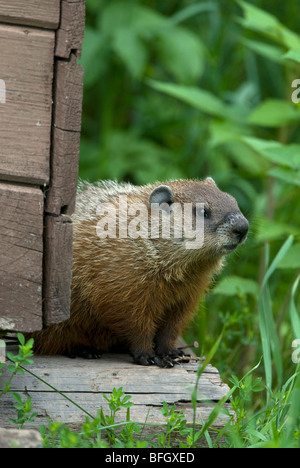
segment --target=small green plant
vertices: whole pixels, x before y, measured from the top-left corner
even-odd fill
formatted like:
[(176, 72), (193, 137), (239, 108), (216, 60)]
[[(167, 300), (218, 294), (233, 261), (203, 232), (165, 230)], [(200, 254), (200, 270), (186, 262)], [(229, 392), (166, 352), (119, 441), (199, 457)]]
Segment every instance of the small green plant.
[[(109, 415), (104, 415), (102, 408), (100, 411), (101, 419), (104, 426), (107, 426), (106, 433), (113, 447), (125, 447), (127, 448), (136, 446), (136, 442), (133, 434), (141, 434), (141, 427), (137, 424), (130, 421), (130, 408), (135, 404), (129, 401), (132, 397), (129, 395), (125, 395), (122, 386), (118, 389), (114, 388), (110, 397), (103, 395), (103, 396), (108, 403), (111, 411)], [(122, 409), (126, 409), (126, 423), (123, 429), (117, 434), (116, 429), (120, 426), (115, 422), (116, 413)]]
[(28, 340), (25, 344), (25, 337), (20, 333), (18, 333), (19, 349), (16, 355), (10, 352), (7, 352), (7, 357), (11, 364), (1, 363), (0, 366), (0, 375), (2, 375), (1, 370), (4, 368), (11, 373), (9, 380), (3, 384), (3, 388), (0, 389), (0, 398), (9, 391), (16, 403), (14, 405), (18, 412), (17, 415), (17, 419), (9, 419), (20, 428), (27, 422), (33, 422), (37, 414), (38, 413), (32, 412), (32, 404), (31, 397), (28, 397), (23, 403), (21, 396), (17, 393), (11, 391), (11, 384), (14, 377), (17, 373), (24, 374), (23, 366), (33, 363), (32, 359), (30, 359), (33, 355), (32, 346), (33, 348), (33, 339)]
[[(141, 429), (140, 425), (130, 420), (130, 408), (134, 405), (130, 401), (131, 395), (125, 395), (122, 386), (118, 389), (114, 388), (110, 396), (102, 395), (109, 404), (110, 413), (105, 415), (102, 408), (98, 409), (97, 414), (95, 418), (87, 416), (85, 422), (79, 431), (73, 431), (64, 424), (60, 422), (49, 422), (48, 426), (44, 425), (41, 426), (41, 433), (43, 441), (43, 447), (48, 448), (52, 447), (70, 448), (74, 447), (89, 448), (143, 448), (148, 446), (147, 441), (139, 440), (135, 435), (141, 433)], [(122, 409), (126, 409), (126, 420), (122, 422), (116, 422), (116, 414)]]
[(253, 406), (254, 392), (262, 391), (261, 380), (257, 378), (253, 380), (251, 375), (249, 374), (239, 381), (235, 376), (230, 380), (235, 386), (235, 394), (231, 402), (232, 407), (235, 411), (235, 415), (230, 422), (226, 429), (228, 437), (227, 441), (228, 447), (239, 448), (300, 448), (300, 442), (299, 427), (300, 429), (299, 408), (300, 376), (299, 369), (289, 378), (279, 391), (270, 393), (266, 406), (254, 412)]
[(185, 430), (187, 422), (185, 418), (184, 411), (182, 410), (178, 412), (175, 405), (173, 405), (170, 410), (167, 403), (163, 401), (163, 407), (160, 411), (166, 419), (166, 427), (165, 432), (160, 433), (157, 437), (159, 443), (159, 447), (167, 448), (171, 447), (171, 439), (173, 434), (185, 435), (187, 430)]

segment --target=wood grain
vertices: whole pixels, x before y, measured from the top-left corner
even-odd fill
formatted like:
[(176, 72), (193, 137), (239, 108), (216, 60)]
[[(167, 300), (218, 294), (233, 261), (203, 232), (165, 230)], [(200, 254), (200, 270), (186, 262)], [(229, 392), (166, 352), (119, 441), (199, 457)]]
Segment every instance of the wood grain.
[(63, 321), (69, 317), (72, 271), (72, 226), (71, 219), (67, 216), (63, 215), (59, 216), (45, 215), (45, 235), (44, 240), (45, 244), (44, 255), (44, 285), (43, 294), (44, 308), (43, 317), (45, 326)]
[(0, 105), (0, 179), (19, 181), (36, 184), (49, 183), (49, 166), (50, 138), (52, 107), (52, 88), (54, 52), (54, 32), (13, 26), (0, 25), (0, 44), (1, 56), (0, 79), (4, 81), (6, 86), (6, 102)]
[(77, 63), (76, 57), (73, 53), (68, 61), (60, 60), (56, 60), (55, 75), (54, 94), (55, 98), (53, 122), (54, 126), (64, 130), (80, 132), (81, 130), (82, 103), (83, 69), (80, 64)]
[(22, 186), (0, 183), (0, 308), (0, 329), (20, 331), (30, 331), (42, 328), (42, 268), (43, 246), (43, 193), (39, 188)]
[(59, 26), (60, 12), (60, 0), (6, 0), (0, 0), (0, 22), (6, 22), (24, 25), (28, 25), (51, 29), (55, 29)]
[(56, 60), (54, 91), (55, 98), (53, 122), (51, 162), (51, 175), (46, 203), (46, 212), (56, 214), (70, 214), (74, 211), (78, 174), (82, 104), (83, 71), (82, 67), (77, 62), (75, 55), (71, 54), (70, 60)]
[[(32, 372), (69, 397), (93, 416), (97, 415), (97, 410), (101, 407), (106, 415), (110, 413), (108, 405), (102, 394), (109, 395), (114, 388), (122, 387), (126, 395), (131, 395), (134, 405), (130, 410), (131, 420), (142, 423), (165, 424), (165, 420), (161, 413), (164, 401), (171, 405), (175, 404), (177, 410), (184, 409), (187, 421), (191, 424), (193, 420), (193, 412), (191, 402), (191, 393), (195, 385), (198, 363), (194, 362), (178, 365), (171, 369), (162, 369), (154, 366), (144, 367), (133, 364), (130, 355), (121, 355), (105, 354), (98, 360), (86, 360), (78, 358), (74, 360), (64, 357), (35, 356), (34, 364), (28, 367)], [(24, 392), (25, 387), (27, 396), (31, 396), (34, 410), (38, 412), (37, 422), (29, 425), (36, 428), (43, 423), (47, 423), (47, 418), (57, 421), (62, 421), (74, 429), (78, 429), (85, 420), (86, 414), (54, 391), (42, 382), (29, 374), (15, 376), (13, 383), (13, 391)], [(198, 391), (196, 417), (196, 423), (199, 429), (202, 419), (206, 420), (212, 410), (214, 404), (227, 394), (229, 387), (221, 381), (220, 376), (216, 368), (208, 365), (202, 375), (198, 384)], [(12, 415), (13, 401), (9, 395), (4, 395), (0, 417), (0, 426), (7, 427), (13, 427), (8, 418)], [(214, 422), (213, 428), (221, 428), (226, 424), (227, 417), (220, 415)], [(144, 431), (143, 436), (152, 435), (158, 432), (158, 427), (147, 426)], [(126, 410), (122, 410), (116, 414), (118, 422), (126, 420)], [(211, 437), (215, 437), (211, 431)]]
[(85, 23), (85, 0), (62, 0), (61, 5), (61, 21), (59, 30), (57, 30), (55, 56), (62, 58), (68, 58), (73, 51), (77, 58), (80, 58), (81, 54)]
[(54, 128), (52, 137), (53, 141), (51, 155), (51, 176), (48, 190), (47, 191), (45, 209), (47, 213), (60, 214), (72, 214), (74, 210), (77, 187), (80, 143), (80, 132), (73, 132)]

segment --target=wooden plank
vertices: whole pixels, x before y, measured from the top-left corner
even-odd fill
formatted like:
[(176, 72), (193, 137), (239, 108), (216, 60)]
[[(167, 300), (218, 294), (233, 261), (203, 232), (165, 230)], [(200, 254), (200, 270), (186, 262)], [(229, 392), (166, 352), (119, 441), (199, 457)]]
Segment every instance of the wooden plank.
[(35, 184), (43, 184), (49, 181), (49, 161), (52, 101), (53, 58), (55, 33), (51, 31), (4, 25), (0, 25), (0, 44), (1, 56), (0, 79), (5, 88), (5, 99), (0, 104), (0, 179), (27, 182)]
[(54, 93), (55, 97), (53, 122), (54, 126), (67, 131), (81, 132), (81, 127), (82, 103), (83, 69), (80, 64), (77, 63), (76, 56), (72, 54), (69, 61), (60, 60), (56, 60)]
[(74, 212), (78, 177), (79, 154), (80, 146), (80, 132), (73, 132), (54, 128), (52, 137), (51, 166), (51, 177), (49, 187), (47, 191), (45, 207), (46, 212), (59, 215), (61, 213), (70, 215)]
[(23, 331), (30, 331), (42, 328), (42, 268), (43, 246), (43, 192), (38, 188), (13, 185), (0, 182), (0, 308), (0, 329)]
[[(103, 394), (109, 395), (114, 388), (123, 387), (125, 394), (131, 395), (134, 406), (130, 409), (131, 420), (142, 423), (164, 424), (165, 420), (160, 411), (165, 401), (171, 405), (175, 404), (177, 410), (184, 409), (188, 424), (193, 422), (193, 411), (191, 403), (191, 393), (195, 385), (198, 366), (198, 362), (192, 361), (186, 364), (177, 365), (171, 369), (162, 369), (154, 366), (144, 367), (133, 364), (132, 359), (129, 355), (122, 355), (104, 354), (100, 360), (87, 360), (78, 358), (74, 360), (61, 356), (54, 357), (46, 356), (35, 356), (33, 365), (28, 366), (29, 370), (52, 386), (65, 394), (94, 417), (101, 406), (105, 414), (109, 414), (110, 410)], [(38, 412), (37, 421), (28, 426), (33, 428), (47, 422), (47, 418), (56, 421), (62, 421), (74, 429), (78, 429), (85, 420), (86, 414), (32, 375), (27, 374), (14, 377), (12, 390), (23, 393), (26, 387), (26, 397), (31, 396), (34, 410)], [(199, 425), (208, 418), (214, 403), (227, 394), (229, 387), (221, 381), (218, 371), (209, 364), (201, 376), (198, 386), (198, 403), (196, 413), (196, 423)], [(9, 419), (12, 415), (13, 400), (8, 394), (2, 398), (2, 406), (0, 416), (0, 425), (4, 427), (12, 427)], [(214, 423), (214, 428), (222, 428), (228, 419), (220, 414)], [(147, 427), (142, 436), (157, 434), (157, 427)], [(126, 411), (117, 412), (117, 422), (126, 420)]]
[(60, 0), (8, 0), (0, 0), (0, 22), (12, 23), (16, 24), (34, 26), (51, 29), (57, 29), (59, 25), (60, 13)]
[(45, 215), (45, 235), (44, 240), (45, 244), (44, 257), (44, 288), (43, 292), (44, 308), (44, 312), (43, 317), (45, 326), (65, 320), (69, 317), (71, 288), (72, 268), (72, 226), (71, 219), (66, 215), (57, 216)]
[(57, 30), (55, 56), (62, 58), (68, 58), (73, 51), (77, 58), (80, 58), (81, 54), (85, 23), (85, 0), (62, 0), (61, 5), (61, 21), (59, 30)]

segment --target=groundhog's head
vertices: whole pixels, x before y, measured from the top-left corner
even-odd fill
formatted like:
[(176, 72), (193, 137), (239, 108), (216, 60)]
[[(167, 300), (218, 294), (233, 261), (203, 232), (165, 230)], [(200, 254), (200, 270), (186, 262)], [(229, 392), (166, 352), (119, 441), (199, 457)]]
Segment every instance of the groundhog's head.
[(230, 253), (246, 240), (249, 226), (247, 219), (242, 214), (234, 197), (220, 190), (212, 178), (208, 177), (203, 181), (190, 181), (184, 180), (174, 181), (155, 187), (150, 194), (149, 201), (151, 212), (155, 214), (155, 210), (159, 208), (161, 215), (161, 222), (171, 220), (172, 229), (172, 235), (178, 247), (183, 246), (187, 249), (208, 254), (220, 256)]

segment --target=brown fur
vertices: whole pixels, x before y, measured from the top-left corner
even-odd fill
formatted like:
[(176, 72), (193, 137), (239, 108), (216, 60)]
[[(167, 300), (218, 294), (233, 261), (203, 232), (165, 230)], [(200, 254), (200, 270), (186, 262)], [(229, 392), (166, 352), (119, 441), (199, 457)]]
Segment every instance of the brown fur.
[(87, 184), (78, 194), (75, 212), (73, 216), (74, 235), (73, 246), (73, 269), (71, 311), (70, 318), (64, 322), (31, 334), (35, 339), (35, 352), (42, 354), (78, 353), (80, 347), (92, 349), (92, 354), (110, 350), (118, 346), (131, 352), (136, 363), (169, 366), (173, 365), (172, 358), (179, 353), (175, 348), (176, 340), (196, 312), (199, 299), (207, 290), (214, 274), (220, 271), (227, 250), (223, 246), (242, 242), (246, 234), (239, 240), (233, 232), (237, 222), (228, 223), (228, 214), (235, 214), (246, 233), (248, 223), (241, 214), (234, 198), (218, 189), (213, 180), (209, 178), (202, 182), (182, 180), (164, 183), (172, 189), (175, 202), (204, 202), (210, 211), (210, 219), (205, 224), (204, 246), (197, 250), (185, 249), (183, 240), (169, 239), (110, 239), (99, 239), (95, 229), (98, 219), (96, 211), (99, 202), (109, 202), (117, 204), (119, 194), (127, 194), (128, 206), (132, 202), (142, 202), (148, 204), (151, 191), (161, 183), (136, 188), (128, 184), (102, 183), (95, 186)]

